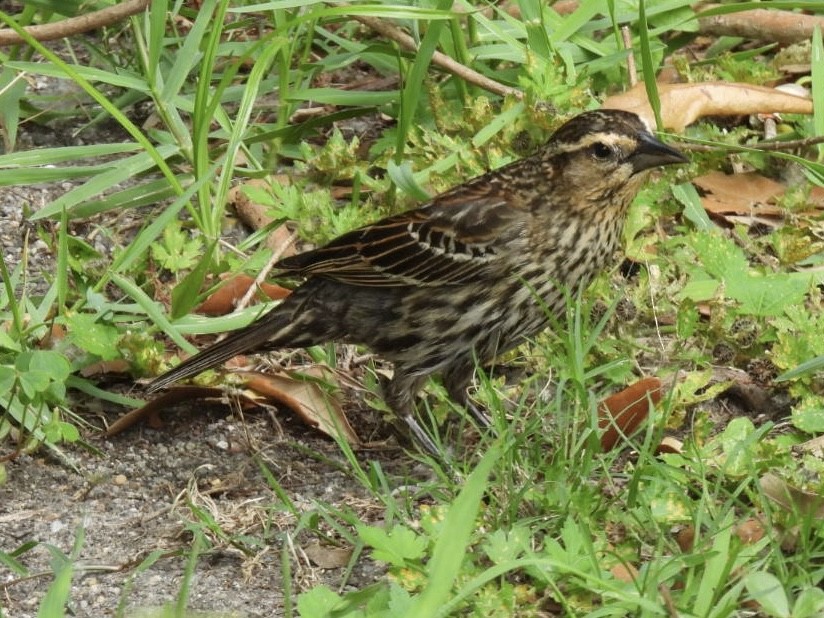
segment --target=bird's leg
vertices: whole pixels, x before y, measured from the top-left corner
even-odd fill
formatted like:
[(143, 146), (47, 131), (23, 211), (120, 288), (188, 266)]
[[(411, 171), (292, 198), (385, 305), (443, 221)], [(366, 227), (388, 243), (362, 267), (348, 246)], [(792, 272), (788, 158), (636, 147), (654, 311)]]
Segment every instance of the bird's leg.
[(457, 403), (470, 413), (481, 428), (488, 428), (492, 425), (492, 421), (486, 410), (472, 402), (468, 395), (467, 388), (471, 382), (474, 371), (474, 363), (471, 365), (463, 364), (451, 366), (443, 375), (443, 383), (451, 399)]
[(413, 400), (414, 395), (421, 387), (427, 377), (410, 377), (400, 372), (396, 366), (394, 378), (383, 384), (384, 394), (386, 402), (395, 414), (398, 419), (402, 420), (408, 429), (414, 442), (422, 451), (443, 462), (444, 454), (432, 438), (424, 429), (417, 420)]
[(402, 414), (401, 417), (406, 424), (412, 436), (413, 440), (419, 448), (439, 461), (443, 461), (444, 455), (429, 435), (418, 422), (414, 414), (410, 412)]
[(453, 400), (470, 413), (480, 427), (484, 429), (491, 427), (492, 423), (492, 419), (484, 408), (471, 401), (468, 395), (466, 388), (462, 389), (458, 392), (453, 393), (448, 387), (447, 389), (450, 396)]
[(467, 400), (462, 404), (471, 414), (481, 428), (486, 429), (490, 428), (492, 425), (492, 420), (491, 418), (485, 409), (471, 402), (467, 396)]

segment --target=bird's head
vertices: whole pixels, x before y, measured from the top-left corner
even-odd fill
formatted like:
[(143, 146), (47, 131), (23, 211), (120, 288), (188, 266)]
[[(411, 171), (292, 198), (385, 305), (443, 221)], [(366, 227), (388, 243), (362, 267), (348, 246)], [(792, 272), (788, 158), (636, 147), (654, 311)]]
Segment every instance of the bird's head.
[(651, 168), (687, 162), (687, 158), (683, 154), (655, 138), (640, 117), (633, 113), (619, 110), (597, 110), (578, 115), (561, 126), (550, 139), (541, 155), (542, 162), (549, 168), (555, 183), (570, 195), (591, 203), (603, 200), (617, 201), (616, 206), (629, 201), (634, 197)]

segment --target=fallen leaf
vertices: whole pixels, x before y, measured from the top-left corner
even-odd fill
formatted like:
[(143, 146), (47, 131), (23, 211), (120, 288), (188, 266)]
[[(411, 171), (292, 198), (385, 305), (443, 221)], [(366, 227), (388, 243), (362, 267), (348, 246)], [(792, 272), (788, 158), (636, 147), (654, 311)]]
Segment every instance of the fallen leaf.
[(744, 545), (750, 545), (758, 542), (765, 536), (765, 529), (763, 523), (756, 519), (751, 518), (736, 526), (735, 533)]
[(776, 67), (778, 71), (792, 75), (809, 75), (811, 71), (812, 67), (808, 62), (804, 64), (786, 64)]
[(610, 569), (610, 573), (618, 580), (627, 583), (633, 583), (637, 580), (639, 573), (637, 569), (632, 564), (626, 563), (622, 563), (614, 566)]
[(323, 545), (316, 540), (303, 548), (304, 553), (317, 567), (328, 569), (341, 568), (347, 566), (351, 557), (353, 552), (353, 548), (345, 548)]
[(211, 399), (223, 397), (222, 389), (212, 387), (190, 386), (185, 385), (170, 389), (148, 402), (144, 406), (130, 411), (119, 418), (106, 429), (104, 436), (110, 437), (122, 432), (139, 422), (147, 422), (151, 428), (159, 428), (163, 426), (160, 416), (160, 412), (167, 408), (181, 403), (203, 399)]
[(721, 5), (707, 4), (700, 7), (701, 11), (696, 15), (701, 34), (719, 36), (730, 36), (774, 42), (784, 46), (810, 39), (816, 27), (824, 29), (824, 16), (810, 15), (787, 10), (754, 9), (729, 13), (712, 14), (712, 11)]
[(695, 540), (695, 528), (691, 523), (681, 528), (676, 535), (676, 542), (683, 553), (691, 552), (694, 546)]
[[(335, 185), (330, 188), (330, 193), (333, 199), (338, 200), (349, 199), (353, 196), (354, 187), (350, 185)], [(373, 191), (367, 187), (359, 187), (359, 194), (362, 196), (368, 195)]]
[(52, 349), (61, 341), (66, 337), (66, 329), (61, 325), (53, 323), (46, 334), (41, 339), (38, 343), (38, 347), (42, 349)]
[(774, 230), (782, 226), (782, 221), (775, 217), (768, 217), (748, 215), (734, 215), (732, 214), (723, 216), (724, 221), (731, 227), (739, 225), (749, 228), (758, 225), (764, 226), (765, 230)]
[[(711, 116), (746, 115), (760, 113), (789, 113), (812, 114), (812, 103), (810, 99), (789, 94), (771, 88), (742, 83), (716, 82), (705, 82), (688, 84), (658, 84), (663, 128), (679, 132), (702, 117)], [(635, 112), (651, 126), (655, 126), (655, 118), (647, 97), (645, 85), (641, 82), (626, 92), (607, 98), (602, 107)]]
[[(286, 406), (298, 415), (304, 422), (331, 437), (341, 436), (354, 446), (360, 446), (361, 442), (346, 418), (338, 401), (312, 381), (297, 379), (285, 373), (272, 374), (257, 372), (240, 372), (236, 374), (245, 380), (244, 386), (250, 397), (262, 396)], [(254, 395), (249, 394), (250, 390)]]
[(265, 242), (266, 247), (276, 253), (282, 258), (294, 255), (296, 252), (294, 237), (289, 229), (286, 225), (280, 225), (271, 231)]
[(692, 182), (706, 194), (700, 199), (706, 211), (713, 214), (724, 214), (778, 216), (783, 215), (783, 209), (771, 203), (784, 194), (786, 188), (782, 184), (763, 176), (756, 172), (728, 175), (717, 170), (693, 179)]
[(601, 444), (604, 451), (609, 451), (615, 446), (621, 436), (629, 436), (649, 414), (649, 402), (656, 404), (661, 400), (661, 381), (654, 377), (647, 377), (638, 381), (621, 391), (610, 396), (602, 402), (599, 408), (599, 428), (606, 429), (601, 438)]
[[(230, 314), (236, 307), (237, 303), (254, 283), (256, 279), (244, 274), (236, 274), (225, 279), (224, 283), (197, 308), (196, 312), (204, 315), (217, 316)], [(271, 300), (279, 300), (288, 296), (292, 291), (277, 285), (264, 282), (259, 285), (259, 290)]]
[(285, 185), (291, 184), (290, 178), (283, 176), (276, 176), (269, 179), (249, 179), (231, 188), (227, 196), (227, 204), (233, 208), (242, 222), (253, 230), (259, 230), (273, 222), (274, 218), (269, 213), (271, 206), (254, 202), (243, 189), (251, 187), (269, 192), (271, 183), (275, 182)]
[(128, 361), (121, 359), (106, 361), (98, 361), (85, 366), (79, 372), (82, 377), (89, 377), (108, 374), (126, 374), (131, 369)]
[(824, 518), (824, 496), (804, 491), (790, 485), (775, 474), (767, 473), (761, 477), (760, 482), (761, 489), (768, 498), (789, 512), (797, 512), (803, 517)]
[[(785, 185), (765, 177), (756, 172), (729, 174), (715, 171), (693, 179), (692, 183), (702, 191), (701, 202), (704, 209), (715, 219), (721, 219), (729, 225), (742, 224), (749, 226), (759, 223), (773, 228), (780, 225), (780, 219), (784, 217), (786, 211), (775, 204), (783, 197), (787, 189)], [(806, 200), (809, 210), (795, 213), (814, 216), (818, 214), (816, 210), (824, 209), (824, 188), (812, 187)]]
[[(232, 374), (241, 378), (241, 383), (232, 386), (232, 396), (244, 407), (260, 406), (275, 402), (287, 407), (298, 415), (306, 424), (332, 437), (342, 435), (354, 448), (363, 445), (343, 413), (338, 401), (319, 387), (315, 382), (295, 378), (285, 373), (273, 374), (240, 371)], [(153, 427), (163, 427), (160, 412), (177, 404), (209, 399), (225, 399), (228, 391), (224, 388), (184, 385), (171, 388), (143, 406), (129, 412), (121, 417), (106, 430), (105, 436), (113, 436), (140, 422), (147, 422)], [(197, 406), (189, 405), (188, 410), (197, 410)]]

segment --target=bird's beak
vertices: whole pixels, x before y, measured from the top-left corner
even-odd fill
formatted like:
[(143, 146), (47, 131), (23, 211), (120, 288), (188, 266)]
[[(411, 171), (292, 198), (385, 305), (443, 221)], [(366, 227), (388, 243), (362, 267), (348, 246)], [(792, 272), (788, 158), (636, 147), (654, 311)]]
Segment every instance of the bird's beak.
[(640, 137), (640, 142), (638, 148), (630, 155), (629, 160), (635, 173), (655, 167), (689, 162), (687, 157), (679, 151), (665, 144), (649, 134), (642, 133)]

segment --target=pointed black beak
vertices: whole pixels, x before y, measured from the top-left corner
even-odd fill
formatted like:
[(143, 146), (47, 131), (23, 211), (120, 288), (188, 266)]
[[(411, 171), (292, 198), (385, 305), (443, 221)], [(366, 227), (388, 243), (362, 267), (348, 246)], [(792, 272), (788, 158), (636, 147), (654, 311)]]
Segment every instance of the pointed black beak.
[(629, 160), (633, 167), (634, 174), (654, 167), (676, 164), (685, 163), (689, 161), (687, 157), (679, 151), (663, 143), (648, 133), (642, 133), (639, 138), (639, 144), (637, 149), (630, 155)]

